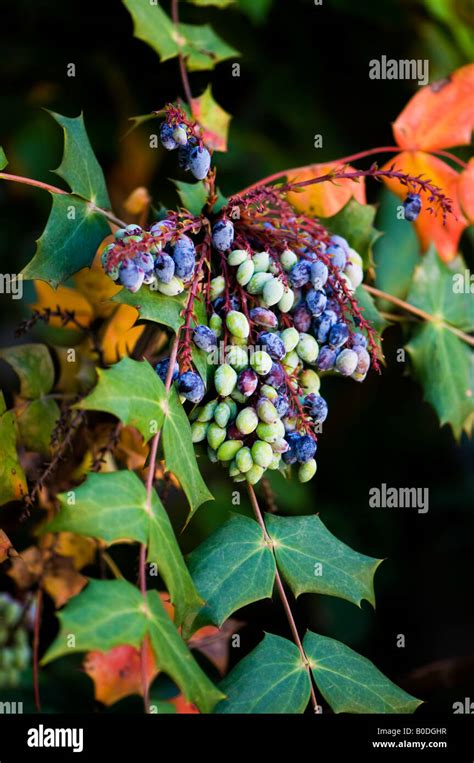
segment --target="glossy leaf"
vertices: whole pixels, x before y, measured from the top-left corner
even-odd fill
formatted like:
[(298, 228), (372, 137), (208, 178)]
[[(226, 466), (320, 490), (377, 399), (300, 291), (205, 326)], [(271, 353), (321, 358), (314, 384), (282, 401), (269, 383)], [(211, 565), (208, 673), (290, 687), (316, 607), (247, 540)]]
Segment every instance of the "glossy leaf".
[(165, 407), (165, 387), (150, 364), (146, 361), (137, 361), (125, 357), (121, 361), (108, 370), (97, 369), (99, 379), (97, 385), (89, 395), (78, 403), (77, 407), (81, 409), (106, 411), (116, 416), (125, 424), (133, 426), (140, 432), (146, 442), (162, 427)]
[(192, 99), (191, 104), (192, 117), (200, 124), (203, 129), (203, 137), (205, 145), (213, 150), (222, 151), (227, 151), (227, 143), (229, 126), (231, 119), (231, 115), (226, 112), (213, 98), (211, 86), (209, 85), (201, 96)]
[(363, 598), (375, 606), (373, 579), (375, 572), (381, 561), (358, 553), (332, 535), (317, 515), (283, 517), (269, 514), (266, 518), (267, 529), (273, 541), (278, 568), (296, 597), (303, 593), (311, 592), (330, 595), (345, 599), (359, 605)]
[(110, 316), (102, 328), (100, 337), (103, 350), (104, 360), (106, 364), (113, 364), (132, 353), (137, 342), (143, 332), (145, 327), (142, 325), (136, 325), (138, 314), (137, 310), (127, 305), (118, 305), (115, 310)]
[(172, 181), (176, 186), (183, 206), (194, 215), (199, 215), (206, 203), (207, 199), (207, 191), (203, 181), (188, 183), (177, 180)]
[(169, 297), (142, 287), (139, 292), (133, 293), (126, 289), (122, 289), (113, 299), (113, 301), (122, 304), (130, 305), (138, 310), (140, 318), (165, 325), (176, 331), (182, 323), (182, 318), (181, 314), (185, 305), (186, 297), (186, 293), (173, 297)]
[(159, 55), (162, 62), (182, 54), (186, 60), (187, 68), (191, 71), (213, 69), (217, 63), (234, 56), (239, 55), (237, 51), (228, 45), (215, 34), (209, 25), (193, 25), (180, 23), (177, 27), (157, 3), (152, 5), (146, 0), (123, 0), (125, 6), (132, 16), (134, 23), (134, 36), (151, 46)]
[(238, 714), (287, 713), (296, 714), (303, 713), (309, 701), (310, 695), (310, 683), (309, 676), (298, 649), (292, 642), (272, 634), (266, 634), (263, 641), (248, 655), (241, 660), (221, 683), (220, 688), (228, 697), (219, 703), (215, 711), (219, 714)]
[(172, 386), (167, 401), (167, 407), (163, 427), (163, 443), (166, 465), (167, 469), (177, 477), (187, 497), (191, 509), (188, 520), (201, 504), (213, 499), (200, 473), (197, 463), (191, 435), (191, 429), (189, 420), (180, 402), (176, 390)]
[(8, 164), (8, 160), (4, 151), (3, 147), (0, 146), (0, 171), (2, 171)]
[[(288, 193), (287, 198), (297, 211), (317, 217), (333, 217), (346, 205), (351, 198), (355, 198), (361, 205), (366, 203), (364, 178), (357, 182), (351, 179), (342, 179), (314, 184), (304, 188), (297, 192)], [(343, 170), (342, 164), (333, 163), (329, 164), (316, 164), (288, 171), (287, 178), (289, 182), (299, 182), (327, 175), (334, 169)], [(352, 169), (346, 165), (346, 170)]]
[(22, 274), (25, 279), (40, 279), (49, 283), (54, 287), (81, 269), (91, 264), (99, 245), (110, 230), (109, 225), (104, 217), (92, 209), (89, 203), (80, 198), (67, 195), (53, 194), (53, 203), (46, 227), (37, 243), (37, 248), (34, 257), (23, 270)]
[(20, 380), (20, 393), (23, 398), (34, 399), (50, 392), (54, 382), (54, 368), (50, 353), (46, 345), (38, 344), (22, 344), (0, 350), (0, 357), (13, 367)]
[(398, 687), (385, 676), (367, 659), (340, 642), (333, 639), (308, 631), (303, 642), (305, 652), (310, 661), (313, 675), (319, 690), (335, 713), (345, 712), (352, 713), (413, 713), (422, 702)]
[(197, 618), (193, 628), (198, 628), (207, 623), (213, 623), (219, 626), (236, 610), (258, 600), (271, 597), (275, 576), (275, 562), (272, 552), (265, 542), (261, 529), (255, 520), (239, 515), (235, 515), (209, 537), (189, 556), (188, 563), (189, 569), (197, 589), (207, 603)]

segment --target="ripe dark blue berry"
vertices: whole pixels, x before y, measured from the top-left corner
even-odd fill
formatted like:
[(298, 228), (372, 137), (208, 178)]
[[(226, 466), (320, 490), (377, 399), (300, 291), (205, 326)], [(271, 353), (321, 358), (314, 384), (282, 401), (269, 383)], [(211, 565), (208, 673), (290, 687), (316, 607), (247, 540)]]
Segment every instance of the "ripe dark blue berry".
[(213, 226), (212, 233), (212, 241), (214, 248), (221, 252), (226, 252), (231, 248), (234, 238), (234, 227), (232, 221), (224, 219), (226, 220), (220, 220)]
[(199, 374), (191, 371), (187, 371), (179, 376), (178, 381), (178, 390), (181, 395), (191, 402), (195, 403), (199, 403), (204, 396), (205, 392), (204, 384)]
[(287, 451), (282, 454), (282, 458), (285, 463), (289, 465), (294, 464), (298, 461), (296, 450), (296, 445), (301, 436), (298, 433), (290, 432), (285, 435), (285, 439), (289, 447)]
[(295, 328), (300, 332), (307, 333), (311, 325), (312, 315), (306, 304), (300, 304), (295, 308), (293, 315), (293, 320)]
[(415, 193), (409, 193), (406, 197), (403, 203), (404, 213), (405, 219), (412, 222), (416, 220), (422, 208), (422, 203), (419, 194)]
[(300, 288), (309, 282), (310, 278), (311, 270), (311, 263), (303, 260), (295, 264), (291, 270), (289, 274), (290, 279), (291, 283), (294, 288)]
[(327, 297), (324, 291), (321, 290), (317, 291), (315, 289), (311, 289), (307, 294), (306, 299), (306, 303), (312, 315), (316, 317), (322, 315), (326, 307), (327, 303)]
[(211, 159), (210, 152), (204, 147), (196, 146), (191, 149), (188, 158), (188, 163), (189, 169), (193, 175), (198, 180), (203, 180), (207, 175), (209, 171)]
[(119, 277), (119, 282), (133, 293), (139, 290), (144, 280), (144, 272), (136, 264), (133, 260), (124, 260), (120, 266)]
[(175, 271), (175, 265), (174, 261), (170, 255), (163, 253), (161, 253), (156, 256), (155, 261), (155, 273), (158, 279), (162, 282), (166, 284), (170, 282), (174, 275)]
[(257, 344), (262, 345), (273, 360), (280, 360), (286, 355), (286, 349), (282, 340), (277, 334), (269, 332), (261, 332), (257, 338)]
[(256, 372), (251, 368), (247, 368), (240, 372), (237, 379), (237, 388), (244, 396), (249, 397), (254, 393), (257, 387), (258, 383), (258, 376)]
[(210, 352), (213, 348), (217, 346), (217, 338), (215, 334), (211, 329), (204, 325), (198, 325), (193, 332), (193, 340), (197, 347), (205, 351), (206, 352)]
[(307, 435), (302, 435), (295, 440), (295, 450), (297, 459), (299, 463), (305, 463), (315, 456), (317, 447), (317, 443), (311, 436)]
[[(169, 366), (169, 358), (165, 358), (157, 363), (154, 370), (165, 384)], [(172, 376), (172, 381), (174, 381), (178, 378), (179, 372), (179, 367), (176, 361), (173, 371)]]
[(172, 257), (175, 264), (175, 274), (179, 277), (185, 279), (189, 279), (193, 274), (195, 266), (195, 249), (194, 244), (188, 236), (183, 235), (179, 238), (174, 247)]
[(317, 360), (317, 364), (318, 368), (322, 371), (327, 371), (333, 369), (336, 361), (338, 351), (328, 346), (323, 346), (320, 350)]
[(347, 261), (347, 256), (345, 250), (341, 247), (336, 245), (332, 245), (327, 248), (326, 253), (331, 259), (331, 264), (336, 268), (340, 270), (344, 269), (346, 265)]
[(163, 122), (160, 128), (160, 139), (163, 146), (168, 150), (172, 150), (177, 149), (178, 145), (173, 136), (174, 128), (167, 123)]
[(311, 393), (304, 398), (303, 405), (315, 423), (323, 423), (327, 417), (328, 413), (328, 406), (323, 397), (315, 393)]
[(348, 327), (343, 323), (336, 323), (331, 329), (329, 333), (329, 344), (333, 347), (338, 348), (343, 346), (347, 341), (349, 337), (350, 333)]

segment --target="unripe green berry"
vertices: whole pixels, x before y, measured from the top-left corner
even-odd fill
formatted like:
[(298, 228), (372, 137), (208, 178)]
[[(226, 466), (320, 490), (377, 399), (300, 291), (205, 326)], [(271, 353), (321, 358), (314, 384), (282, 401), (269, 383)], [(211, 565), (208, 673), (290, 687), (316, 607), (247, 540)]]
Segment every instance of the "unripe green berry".
[(272, 457), (272, 461), (270, 463), (267, 468), (271, 470), (275, 470), (279, 469), (281, 462), (281, 457), (280, 453), (276, 452), (274, 452)]
[(217, 425), (224, 428), (226, 427), (228, 423), (230, 418), (231, 412), (230, 406), (225, 402), (220, 402), (217, 406), (214, 412), (214, 419)]
[(246, 349), (241, 346), (237, 345), (231, 345), (226, 350), (226, 359), (229, 364), (238, 372), (239, 372), (248, 366), (248, 354)]
[(242, 347), (246, 347), (247, 345), (248, 338), (239, 337), (232, 335), (230, 337), (230, 344), (233, 345)]
[(217, 452), (217, 457), (219, 461), (231, 461), (235, 457), (237, 453), (243, 445), (242, 440), (228, 440), (221, 444)]
[(270, 371), (272, 367), (273, 363), (271, 356), (267, 352), (263, 351), (258, 351), (253, 353), (250, 362), (251, 366), (256, 373), (263, 376), (267, 375)]
[(278, 393), (276, 389), (274, 387), (270, 385), (265, 384), (261, 386), (260, 392), (262, 395), (270, 400), (274, 400), (278, 398)]
[(298, 366), (300, 362), (299, 356), (298, 356), (297, 352), (293, 350), (287, 353), (281, 361), (284, 368), (287, 372), (292, 373)]
[(245, 435), (249, 434), (254, 431), (257, 427), (259, 420), (256, 412), (252, 407), (247, 407), (242, 410), (238, 413), (235, 424), (237, 428), (241, 433)]
[(236, 388), (231, 392), (231, 397), (238, 403), (242, 404), (247, 402), (247, 398), (241, 391)]
[(302, 390), (305, 394), (315, 393), (319, 392), (321, 382), (320, 378), (316, 372), (311, 369), (304, 369), (301, 373), (299, 377), (299, 383)]
[(268, 252), (263, 251), (261, 252), (255, 253), (252, 259), (254, 264), (255, 272), (265, 272), (269, 269), (270, 260)]
[(225, 280), (223, 276), (217, 276), (211, 280), (210, 285), (210, 300), (212, 301), (223, 294), (224, 294), (226, 285)]
[(223, 364), (217, 368), (214, 377), (214, 385), (217, 392), (221, 397), (225, 397), (231, 394), (236, 384), (237, 379), (237, 375), (233, 368), (228, 364)]
[(355, 265), (361, 267), (359, 268), (363, 268), (363, 262), (362, 258), (357, 251), (352, 248), (349, 248), (349, 252), (348, 261)]
[(236, 403), (231, 397), (228, 397), (222, 402), (228, 405), (230, 409), (230, 421), (234, 420), (238, 412), (238, 407)]
[(218, 400), (216, 399), (209, 402), (201, 408), (199, 415), (197, 417), (197, 421), (202, 422), (208, 422), (213, 419), (215, 410), (218, 404)]
[(232, 460), (229, 466), (229, 476), (232, 477), (236, 477), (241, 473), (240, 470), (237, 465), (235, 460), (236, 459)]
[(247, 260), (238, 266), (236, 277), (238, 283), (243, 286), (247, 284), (250, 280), (254, 273), (254, 265), (252, 260)]
[(299, 481), (303, 483), (308, 481), (312, 479), (316, 472), (317, 468), (317, 464), (314, 459), (310, 459), (310, 460), (300, 465), (298, 472), (298, 477)]
[(252, 485), (256, 484), (261, 478), (263, 476), (264, 470), (263, 468), (256, 464), (254, 464), (249, 471), (245, 475), (247, 482)]
[(217, 451), (221, 444), (225, 441), (226, 435), (226, 429), (219, 426), (213, 422), (208, 426), (207, 435), (207, 439), (209, 446), (213, 449)]
[(278, 307), (282, 313), (286, 313), (290, 311), (294, 303), (295, 295), (292, 289), (288, 288), (284, 289), (284, 293), (278, 302)]
[(217, 463), (218, 460), (216, 451), (208, 446), (207, 451), (208, 458), (211, 463)]
[(251, 261), (249, 257), (249, 253), (245, 250), (233, 250), (229, 255), (227, 259), (229, 265), (234, 266), (239, 266), (246, 261)]
[(262, 422), (259, 423), (256, 430), (257, 436), (262, 440), (268, 443), (272, 443), (281, 438), (284, 437), (285, 431), (284, 426), (281, 420), (277, 420), (276, 422), (270, 424)]
[(249, 294), (254, 295), (262, 294), (265, 284), (271, 280), (274, 280), (273, 276), (269, 273), (259, 272), (254, 274), (247, 285), (247, 290)]
[(273, 452), (270, 444), (260, 440), (256, 440), (252, 446), (251, 451), (252, 458), (255, 464), (259, 465), (264, 469), (268, 467), (271, 462), (273, 458)]
[(247, 447), (242, 447), (235, 456), (235, 460), (240, 472), (244, 473), (248, 471), (253, 465), (253, 461), (250, 449)]
[(279, 279), (272, 277), (272, 280), (268, 281), (264, 286), (262, 294), (263, 299), (266, 305), (270, 306), (274, 305), (279, 302), (282, 297), (284, 293), (284, 285)]
[(192, 443), (198, 443), (206, 439), (206, 435), (208, 427), (208, 423), (196, 421), (191, 425), (192, 437)]
[(272, 402), (266, 398), (261, 398), (257, 404), (257, 412), (258, 416), (263, 422), (268, 423), (272, 423), (276, 421), (279, 417), (276, 409)]
[(294, 252), (287, 248), (280, 256), (280, 260), (281, 264), (285, 271), (289, 271), (298, 261), (298, 257)]
[(288, 444), (284, 438), (278, 438), (273, 442), (271, 443), (272, 449), (274, 452), (280, 454), (285, 452), (288, 448)]
[(209, 326), (216, 336), (218, 338), (222, 336), (223, 330), (223, 322), (221, 317), (217, 313), (213, 313), (209, 320)]
[(299, 341), (300, 335), (296, 328), (290, 327), (285, 329), (280, 333), (280, 337), (284, 345), (287, 352), (290, 352), (295, 349)]
[(319, 353), (319, 347), (315, 338), (309, 334), (304, 333), (300, 333), (300, 339), (296, 348), (296, 351), (299, 357), (304, 361), (308, 363), (315, 363)]
[(184, 289), (184, 285), (182, 279), (174, 275), (167, 284), (157, 280), (157, 290), (166, 296), (175, 296), (181, 293)]
[(226, 325), (230, 332), (236, 337), (245, 339), (249, 336), (250, 328), (247, 318), (242, 312), (231, 310), (226, 317)]

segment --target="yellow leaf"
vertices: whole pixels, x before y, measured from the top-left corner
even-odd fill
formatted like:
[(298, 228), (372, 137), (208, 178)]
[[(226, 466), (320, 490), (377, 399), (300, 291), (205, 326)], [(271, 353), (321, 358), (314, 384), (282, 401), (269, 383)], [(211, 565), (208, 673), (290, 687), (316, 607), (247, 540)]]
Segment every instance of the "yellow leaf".
[[(92, 321), (93, 317), (93, 310), (87, 299), (77, 291), (68, 287), (60, 286), (54, 290), (50, 285), (43, 281), (37, 280), (35, 286), (37, 297), (37, 302), (30, 307), (33, 309), (41, 310), (48, 309), (55, 310), (59, 307), (63, 311), (74, 311), (75, 317), (83, 326), (88, 327)], [(58, 327), (65, 325), (68, 329), (79, 330), (71, 321), (64, 325), (60, 318), (51, 318), (50, 325)]]
[[(366, 204), (365, 185), (363, 177), (359, 182), (349, 179), (336, 179), (310, 185), (296, 192), (287, 193), (288, 200), (297, 211), (315, 217), (331, 217), (339, 212), (353, 196), (361, 204)], [(336, 163), (316, 164), (294, 170), (289, 170), (287, 174), (288, 182), (299, 182), (327, 175), (334, 169), (343, 170), (343, 166)], [(345, 169), (349, 172), (352, 168), (346, 165)]]
[(136, 309), (128, 305), (119, 305), (118, 307), (102, 329), (102, 344), (105, 362), (111, 364), (118, 362), (121, 358), (130, 354), (139, 338), (144, 330), (144, 326), (136, 326), (134, 325), (139, 315)]
[(114, 237), (107, 237), (101, 245), (90, 268), (84, 268), (74, 275), (74, 281), (80, 294), (90, 303), (91, 311), (94, 316), (103, 318), (108, 317), (112, 314), (115, 308), (115, 304), (110, 302), (111, 298), (119, 292), (121, 287), (116, 285), (109, 276), (107, 276), (102, 267), (101, 260), (101, 253), (106, 244), (112, 241)]

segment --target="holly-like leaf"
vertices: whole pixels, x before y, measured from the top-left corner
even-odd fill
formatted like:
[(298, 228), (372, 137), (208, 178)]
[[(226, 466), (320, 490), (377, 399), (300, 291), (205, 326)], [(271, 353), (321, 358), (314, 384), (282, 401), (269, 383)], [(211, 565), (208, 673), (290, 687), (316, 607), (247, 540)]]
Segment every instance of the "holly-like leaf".
[(195, 704), (203, 713), (210, 713), (218, 701), (224, 697), (224, 693), (217, 689), (198, 665), (167, 614), (160, 598), (156, 591), (148, 592), (149, 616), (149, 631), (158, 666), (174, 681), (183, 693), (187, 700)]
[(20, 380), (20, 393), (23, 398), (30, 399), (35, 399), (50, 392), (54, 382), (54, 368), (50, 353), (46, 345), (38, 344), (25, 344), (1, 349), (0, 357), (13, 367)]
[(96, 158), (91, 146), (85, 127), (82, 112), (77, 118), (69, 118), (53, 112), (49, 112), (63, 129), (64, 133), (64, 151), (61, 164), (54, 172), (66, 181), (71, 188), (71, 192), (99, 207), (110, 208), (110, 202), (102, 170)]
[(206, 146), (218, 151), (226, 151), (227, 147), (228, 131), (231, 117), (214, 99), (212, 93), (212, 87), (209, 85), (201, 96), (192, 99), (191, 104), (192, 117), (200, 124), (203, 129), (203, 138)]
[(35, 255), (21, 273), (25, 279), (40, 279), (49, 283), (54, 287), (79, 270), (91, 264), (100, 243), (110, 231), (109, 225), (104, 217), (93, 209), (90, 203), (78, 197), (74, 197), (67, 194), (52, 194), (53, 200), (51, 211), (46, 227), (38, 241)]
[(335, 713), (345, 712), (354, 713), (413, 713), (422, 702), (398, 687), (385, 676), (367, 659), (340, 642), (336, 640), (308, 631), (303, 642), (305, 652), (310, 661), (312, 672), (319, 690)]
[(440, 262), (433, 251), (425, 256), (422, 263), (415, 271), (412, 287), (407, 298), (410, 303), (436, 317), (437, 321), (427, 321), (415, 328), (411, 339), (407, 346), (413, 364), (414, 374), (423, 387), (425, 399), (436, 409), (441, 425), (449, 423), (456, 437), (460, 438), (463, 430), (471, 433), (474, 422), (474, 350), (450, 330), (448, 325), (471, 334), (474, 330), (474, 301), (470, 292), (470, 285), (465, 280), (468, 272), (462, 262), (458, 261), (449, 267)]
[(472, 96), (474, 89), (474, 64), (470, 64), (457, 70), (445, 79), (430, 84), (417, 91), (393, 124), (394, 137), (398, 145), (403, 149), (432, 151), (445, 148), (470, 144), (474, 122), (474, 100)]
[(124, 540), (132, 540), (148, 545), (148, 561), (156, 565), (168, 588), (175, 610), (175, 620), (178, 625), (191, 622), (202, 605), (202, 601), (197, 592), (184, 561), (167, 514), (156, 492), (153, 489), (151, 511), (147, 509), (145, 486), (132, 471), (118, 471), (104, 474), (90, 474), (84, 483), (75, 490), (74, 503), (70, 503), (69, 493), (59, 495), (61, 510), (45, 528), (47, 532), (68, 531), (97, 538), (110, 544)]
[[(295, 192), (288, 193), (287, 198), (297, 211), (317, 217), (334, 217), (348, 202), (352, 198), (356, 199), (360, 204), (366, 204), (365, 185), (363, 177), (357, 182), (348, 178), (331, 181), (327, 181), (307, 186)], [(335, 170), (343, 170), (342, 166), (335, 163), (328, 164), (315, 164), (288, 171), (287, 178), (289, 182), (298, 182), (324, 176)], [(353, 169), (346, 165), (345, 170), (349, 171)]]
[(474, 158), (470, 158), (467, 168), (460, 173), (458, 184), (458, 197), (461, 208), (464, 215), (471, 225), (474, 224)]
[(186, 60), (187, 68), (192, 71), (213, 69), (217, 63), (231, 57), (239, 55), (237, 51), (218, 37), (209, 25), (193, 25), (181, 23), (175, 25), (170, 18), (157, 3), (150, 4), (147, 0), (123, 0), (125, 6), (132, 16), (134, 23), (134, 35), (152, 47), (159, 55), (161, 60), (165, 61), (177, 56), (181, 53)]
[(180, 402), (176, 390), (172, 387), (169, 393), (163, 427), (163, 445), (167, 469), (177, 477), (187, 497), (191, 509), (188, 520), (201, 504), (213, 499), (200, 473), (196, 460), (195, 452), (192, 443), (191, 429), (189, 420)]
[(272, 634), (266, 634), (262, 642), (248, 655), (239, 662), (221, 683), (219, 687), (228, 697), (218, 704), (215, 713), (220, 714), (259, 714), (266, 713), (273, 714), (284, 713), (299, 714), (304, 712), (310, 697), (310, 680), (298, 648), (292, 642)]
[(147, 620), (143, 597), (137, 588), (126, 580), (97, 580), (91, 579), (86, 587), (79, 595), (72, 598), (66, 607), (57, 614), (61, 624), (59, 633), (41, 661), (43, 665), (59, 657), (76, 652), (99, 650), (105, 651), (125, 643), (138, 649), (147, 631)]
[(196, 216), (200, 214), (207, 201), (207, 191), (203, 181), (188, 183), (177, 180), (171, 181), (176, 185), (183, 207)]
[(116, 416), (125, 424), (133, 426), (140, 432), (146, 442), (162, 427), (165, 407), (165, 399), (166, 395), (164, 386), (156, 373), (147, 361), (138, 361), (129, 358), (125, 358), (108, 370), (97, 369), (99, 379), (97, 385), (89, 395), (78, 403), (76, 407), (88, 410), (96, 410), (105, 411)]
[[(41, 311), (49, 309), (53, 311), (59, 309), (63, 311), (73, 311), (75, 319), (84, 327), (88, 327), (93, 319), (93, 308), (87, 299), (79, 292), (75, 289), (63, 286), (54, 289), (48, 284), (39, 280), (34, 283), (37, 297), (37, 301), (29, 307), (33, 310), (37, 310)], [(80, 331), (79, 327), (70, 321), (64, 323), (63, 319), (59, 317), (51, 317), (48, 322), (49, 326), (60, 327), (64, 327), (76, 331)]]
[(189, 557), (188, 562), (190, 573), (199, 592), (207, 603), (196, 619), (193, 628), (198, 628), (207, 623), (213, 623), (219, 626), (236, 610), (255, 601), (271, 597), (275, 576), (275, 563), (273, 555), (263, 536), (261, 529), (255, 520), (239, 515), (235, 515), (203, 542)]
[(135, 294), (124, 288), (111, 301), (119, 303), (129, 305), (137, 309), (141, 319), (153, 321), (167, 326), (176, 331), (183, 322), (181, 314), (186, 302), (186, 295), (184, 292), (180, 295), (172, 297), (165, 296), (155, 291), (146, 288), (142, 288)]
[(51, 399), (40, 398), (40, 399), (29, 402), (23, 410), (19, 414), (17, 419), (19, 438), (22, 445), (28, 450), (34, 451), (46, 456), (51, 454), (51, 436), (55, 425), (59, 417), (60, 413), (59, 407), (55, 400)]
[(15, 415), (13, 411), (6, 411), (3, 394), (0, 390), (0, 451), (2, 455), (0, 459), (0, 506), (10, 501), (22, 498), (27, 492), (27, 487), (25, 475), (19, 460), (16, 447), (16, 439), (17, 433)]
[(343, 236), (348, 242), (350, 246), (358, 252), (363, 259), (365, 268), (372, 264), (372, 247), (381, 234), (373, 225), (376, 212), (375, 205), (361, 204), (355, 199), (351, 198), (347, 203), (338, 213), (325, 221), (331, 233)]
[(376, 570), (381, 561), (358, 553), (332, 535), (317, 515), (284, 517), (269, 514), (266, 518), (267, 529), (274, 543), (274, 550), (278, 567), (296, 597), (303, 593), (311, 592), (330, 595), (345, 599), (359, 605), (363, 598), (375, 606), (373, 579)]
[(3, 530), (0, 529), (0, 565), (11, 555), (16, 553), (13, 548), (12, 544), (10, 540)]

